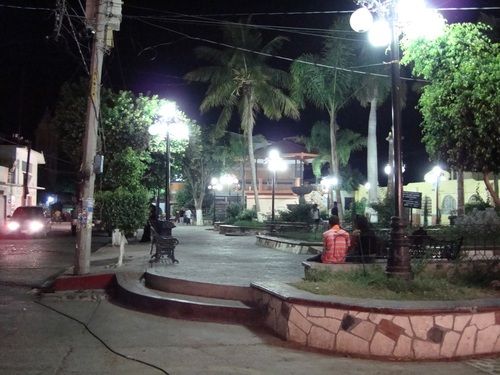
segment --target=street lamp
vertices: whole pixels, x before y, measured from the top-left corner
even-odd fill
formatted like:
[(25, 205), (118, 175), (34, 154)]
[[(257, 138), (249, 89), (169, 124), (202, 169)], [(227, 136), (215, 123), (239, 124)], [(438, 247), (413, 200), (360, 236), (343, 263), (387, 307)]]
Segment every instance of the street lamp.
[(440, 225), (441, 221), (441, 218), (439, 206), (439, 187), (440, 181), (444, 179), (444, 170), (439, 166), (434, 166), (432, 170), (424, 176), (424, 180), (429, 183), (434, 184), (435, 188), (436, 196), (436, 225)]
[(208, 189), (212, 191), (213, 195), (213, 224), (215, 224), (216, 218), (216, 191), (220, 191), (222, 190), (222, 186), (220, 183), (218, 178), (214, 177), (211, 179), (211, 183), (208, 187)]
[(270, 150), (267, 160), (268, 165), (268, 169), (272, 172), (273, 176), (272, 181), (272, 196), (271, 219), (273, 226), (272, 231), (274, 230), (275, 214), (275, 193), (276, 175), (278, 171), (282, 171), (286, 170), (287, 166), (285, 160), (280, 157), (279, 151), (275, 150)]
[(156, 122), (149, 127), (149, 133), (154, 136), (160, 136), (165, 138), (166, 152), (165, 151), (166, 161), (165, 184), (165, 210), (166, 220), (170, 221), (170, 139), (179, 140), (187, 139), (189, 135), (186, 123), (181, 120), (175, 102), (165, 102), (160, 108), (158, 113), (159, 117), (157, 122)]
[[(436, 37), (444, 25), (444, 19), (436, 12), (426, 8), (423, 0), (356, 0), (355, 2), (363, 7), (354, 12), (351, 17), (351, 25), (355, 31), (360, 32), (368, 31), (370, 42), (375, 45), (384, 46), (390, 46), (391, 78), (391, 89), (393, 120), (394, 150), (394, 164), (392, 168), (394, 175), (394, 215), (391, 220), (391, 243), (386, 272), (389, 276), (410, 279), (411, 275), (410, 259), (407, 239), (404, 233), (405, 225), (402, 220), (403, 209), (402, 198), (403, 187), (402, 176), (401, 127), (400, 69), (399, 40), (401, 33), (405, 31), (405, 37), (412, 38), (419, 37)], [(378, 22), (371, 23), (371, 18), (366, 16), (367, 11), (378, 16)], [(360, 20), (366, 23), (359, 26)], [(442, 26), (429, 26), (433, 24)], [(422, 27), (425, 22), (426, 27)]]
[[(329, 197), (331, 192), (333, 196), (333, 191), (338, 184), (339, 182), (338, 178), (335, 176), (326, 176), (321, 179), (320, 184), (322, 186), (323, 190), (327, 192), (328, 194), (327, 205), (327, 207), (328, 213), (330, 209), (329, 204)], [(337, 199), (338, 201), (338, 197), (334, 197)]]

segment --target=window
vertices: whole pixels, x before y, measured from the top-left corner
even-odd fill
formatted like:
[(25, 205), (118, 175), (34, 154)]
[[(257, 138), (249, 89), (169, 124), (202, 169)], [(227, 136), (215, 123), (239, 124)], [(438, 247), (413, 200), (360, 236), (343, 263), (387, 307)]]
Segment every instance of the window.
[(455, 211), (457, 207), (457, 203), (455, 199), (455, 198), (450, 195), (446, 195), (443, 199), (442, 203), (441, 212), (443, 214), (449, 215), (454, 211)]

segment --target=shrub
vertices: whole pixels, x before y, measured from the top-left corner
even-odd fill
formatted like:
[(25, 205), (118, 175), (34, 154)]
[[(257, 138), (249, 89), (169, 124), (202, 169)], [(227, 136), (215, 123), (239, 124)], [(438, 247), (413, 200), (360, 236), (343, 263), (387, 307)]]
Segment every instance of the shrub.
[(386, 226), (386, 227), (390, 226), (391, 218), (394, 214), (394, 208), (393, 201), (390, 197), (386, 197), (381, 201), (369, 205), (377, 212), (378, 216), (378, 221), (381, 226)]
[(239, 204), (235, 203), (230, 203), (226, 209), (226, 218), (225, 222), (230, 224), (235, 222), (241, 212), (241, 207)]
[(247, 221), (251, 221), (255, 218), (257, 217), (256, 212), (255, 210), (245, 209), (246, 210), (242, 210), (237, 217), (238, 220)]
[(292, 222), (312, 222), (311, 211), (313, 205), (307, 204), (299, 204), (295, 205), (289, 205), (289, 211), (280, 211), (279, 216), (281, 221)]

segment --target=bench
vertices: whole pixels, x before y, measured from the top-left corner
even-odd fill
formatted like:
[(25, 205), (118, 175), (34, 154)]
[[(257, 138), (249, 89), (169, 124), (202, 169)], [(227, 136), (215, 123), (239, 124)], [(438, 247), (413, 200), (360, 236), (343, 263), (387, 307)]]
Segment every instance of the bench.
[(445, 240), (437, 239), (427, 236), (422, 236), (412, 235), (408, 236), (409, 242), (409, 253), (412, 258), (421, 258), (440, 259), (455, 260), (459, 258), (463, 241), (463, 237), (453, 240)]
[(152, 263), (162, 262), (175, 264), (180, 262), (175, 258), (175, 248), (179, 241), (174, 237), (170, 236), (166, 236), (160, 235), (151, 225), (151, 236), (152, 236), (150, 253), (151, 257), (149, 262)]

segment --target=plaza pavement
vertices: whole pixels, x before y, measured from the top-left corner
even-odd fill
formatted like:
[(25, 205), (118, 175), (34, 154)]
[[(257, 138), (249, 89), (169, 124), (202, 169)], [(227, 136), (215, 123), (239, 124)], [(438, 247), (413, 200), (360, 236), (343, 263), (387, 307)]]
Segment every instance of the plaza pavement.
[[(263, 330), (236, 325), (177, 320), (126, 309), (110, 301), (99, 291), (73, 291), (42, 295), (42, 303), (86, 323), (94, 333), (115, 351), (160, 367), (168, 374), (354, 374), (450, 374), (459, 375), (500, 374), (499, 360), (494, 359), (454, 362), (388, 362), (349, 358), (326, 353), (308, 351), (285, 342)], [(9, 325), (0, 342), (0, 374), (159, 374), (163, 372), (112, 353), (74, 321), (39, 304), (28, 301), (8, 307), (18, 311), (15, 321)], [(181, 263), (174, 265), (156, 265), (156, 270), (163, 272), (168, 276), (206, 282), (246, 285), (253, 281), (278, 280), (282, 282), (293, 282), (304, 276), (300, 262), (307, 257), (256, 246), (254, 236), (233, 237), (218, 235), (206, 227), (180, 226), (172, 232), (180, 241), (175, 254)], [(113, 267), (119, 248), (106, 246), (92, 255), (91, 273), (131, 271), (139, 272), (148, 268), (149, 244), (133, 243), (126, 246), (125, 263), (119, 270)]]

